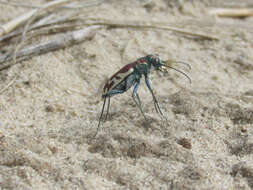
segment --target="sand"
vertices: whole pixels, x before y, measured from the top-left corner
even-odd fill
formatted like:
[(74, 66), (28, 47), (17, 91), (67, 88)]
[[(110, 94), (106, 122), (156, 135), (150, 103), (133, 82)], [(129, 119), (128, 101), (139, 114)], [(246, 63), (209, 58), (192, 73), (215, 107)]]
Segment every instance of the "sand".
[[(147, 4), (143, 1), (115, 1), (108, 1), (97, 7), (91, 7), (83, 10), (85, 16), (124, 20), (145, 20), (174, 23), (173, 25), (219, 37), (220, 41), (196, 39), (161, 30), (143, 30), (124, 28), (100, 29), (92, 39), (68, 48), (29, 59), (0, 72), (0, 89), (4, 88), (13, 78), (18, 77), (13, 84), (0, 95), (0, 188), (5, 190), (14, 189), (76, 189), (99, 190), (108, 189), (123, 190), (127, 189), (220, 190), (253, 190), (253, 26), (253, 18), (217, 18), (208, 14), (209, 8), (227, 1), (176, 1), (154, 0)], [(186, 78), (173, 70), (169, 70), (167, 74), (153, 72), (150, 77), (154, 91), (167, 120), (161, 118), (156, 112), (152, 101), (152, 97), (142, 80), (139, 92), (148, 121), (145, 121), (131, 97), (132, 89), (111, 99), (111, 106), (107, 121), (103, 123), (96, 138), (92, 139), (96, 129), (103, 102), (96, 94), (103, 81), (124, 66), (140, 57), (155, 53), (165, 60), (169, 58), (190, 63), (192, 67), (190, 71), (181, 64), (173, 65), (188, 74), (193, 81), (190, 85)], [(0, 25), (26, 12), (29, 8), (18, 8), (6, 5), (0, 5)], [(45, 1), (29, 1), (22, 2), (42, 3)], [(240, 2), (234, 1), (234, 6)], [(40, 40), (47, 40), (45, 36)]]

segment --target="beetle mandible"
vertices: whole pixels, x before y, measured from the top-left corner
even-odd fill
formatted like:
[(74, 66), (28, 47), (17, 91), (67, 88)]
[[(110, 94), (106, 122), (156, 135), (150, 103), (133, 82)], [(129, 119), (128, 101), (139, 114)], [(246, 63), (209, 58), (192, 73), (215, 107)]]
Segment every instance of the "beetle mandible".
[[(161, 60), (158, 55), (147, 55), (136, 60), (136, 61), (126, 65), (108, 79), (103, 88), (102, 99), (103, 97), (104, 101), (97, 129), (94, 137), (97, 135), (101, 122), (104, 111), (105, 105), (108, 98), (107, 112), (104, 121), (106, 121), (109, 112), (110, 102), (110, 98), (115, 95), (123, 93), (133, 86), (134, 88), (132, 93), (132, 97), (135, 103), (141, 112), (146, 121), (147, 119), (142, 108), (140, 98), (138, 94), (138, 90), (142, 76), (144, 76), (146, 84), (152, 96), (155, 108), (158, 114), (166, 119), (160, 108), (160, 107), (152, 89), (149, 78), (149, 73), (153, 70), (157, 70), (162, 72), (166, 72), (166, 67), (173, 69), (187, 77), (191, 84), (191, 79), (187, 75), (181, 71), (169, 65), (171, 62)], [(182, 62), (173, 62), (176, 63), (183, 63), (191, 69), (191, 67), (188, 63)]]

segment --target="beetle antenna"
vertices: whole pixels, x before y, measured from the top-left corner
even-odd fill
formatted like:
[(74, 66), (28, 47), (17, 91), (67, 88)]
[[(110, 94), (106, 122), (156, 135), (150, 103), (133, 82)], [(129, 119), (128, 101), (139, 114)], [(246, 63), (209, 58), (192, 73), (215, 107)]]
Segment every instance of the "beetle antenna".
[(191, 65), (189, 63), (183, 62), (172, 62), (175, 63), (180, 63), (186, 65), (191, 71)]
[[(189, 81), (190, 84), (191, 82), (191, 80), (189, 76), (185, 73), (173, 67), (166, 65), (163, 66), (173, 69), (174, 70), (175, 70), (180, 73), (184, 75)], [(184, 62), (179, 62), (182, 63)]]

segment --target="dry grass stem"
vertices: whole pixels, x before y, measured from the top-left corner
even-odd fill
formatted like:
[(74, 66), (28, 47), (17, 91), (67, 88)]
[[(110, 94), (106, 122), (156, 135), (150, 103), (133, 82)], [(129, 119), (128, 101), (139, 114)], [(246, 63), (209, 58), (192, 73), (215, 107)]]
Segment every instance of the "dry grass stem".
[(47, 3), (41, 7), (42, 8), (32, 10), (20, 16), (1, 26), (0, 35), (0, 37), (12, 31), (16, 28), (21, 25), (25, 22), (29, 20), (40, 12), (43, 11), (44, 11), (61, 6), (62, 5), (71, 1), (72, 0), (59, 0), (55, 1)]
[(157, 29), (166, 30), (189, 36), (191, 36), (203, 39), (210, 40), (218, 40), (220, 39), (216, 36), (209, 35), (205, 34), (197, 33), (189, 31), (182, 29), (175, 28), (167, 26), (159, 26), (154, 24), (156, 23), (148, 24), (139, 24), (123, 23), (119, 21), (116, 23), (115, 23), (108, 20), (106, 21), (99, 22), (101, 21), (89, 23), (85, 23), (85, 25), (103, 25), (111, 27), (122, 28), (130, 28), (147, 29)]
[(0, 37), (12, 31), (16, 28), (22, 24), (34, 15), (37, 11), (38, 10), (33, 10), (21, 16), (16, 18), (5, 24), (1, 26), (0, 26), (1, 28), (0, 33)]
[(13, 6), (21, 7), (36, 8), (42, 8), (39, 6), (37, 6), (29, 4), (17, 2), (13, 2), (0, 0), (0, 4), (10, 5)]
[[(79, 9), (84, 8), (90, 6), (95, 6), (100, 4), (104, 2), (104, 0), (96, 0), (94, 1), (86, 2), (82, 3), (78, 3), (78, 4), (62, 6), (62, 8), (69, 9)], [(5, 4), (13, 6), (22, 7), (35, 8), (39, 9), (43, 7), (42, 6), (36, 5), (34, 5), (23, 3), (12, 1), (12, 2), (0, 0), (0, 4)]]
[[(58, 18), (53, 19), (51, 18), (55, 16), (55, 14), (52, 14), (43, 19), (40, 20), (27, 29), (27, 32), (34, 32), (37, 30), (52, 26), (57, 25), (67, 23), (68, 21), (67, 20), (74, 15), (78, 14), (75, 12), (68, 15)], [(2, 43), (10, 41), (8, 40), (13, 40), (13, 38), (18, 37), (23, 34), (24, 29), (18, 29), (14, 31), (1, 37), (0, 38), (0, 42)], [(72, 20), (68, 22), (74, 22)], [(59, 27), (58, 25), (57, 27)], [(50, 28), (49, 30), (51, 30)]]
[(215, 8), (213, 9), (212, 9), (208, 12), (212, 15), (215, 15), (221, 17), (248, 17), (253, 16), (253, 8)]
[(0, 90), (0, 94), (1, 94), (11, 86), (13, 85), (17, 78), (17, 76), (15, 76), (4, 88)]

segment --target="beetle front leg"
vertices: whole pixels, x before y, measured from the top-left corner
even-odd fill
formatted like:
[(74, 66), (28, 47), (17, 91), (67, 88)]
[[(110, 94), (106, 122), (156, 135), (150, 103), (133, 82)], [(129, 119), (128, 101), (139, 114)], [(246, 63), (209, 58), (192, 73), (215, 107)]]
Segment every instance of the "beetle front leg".
[[(145, 119), (146, 121), (147, 119), (144, 113), (142, 108), (140, 99), (137, 90), (138, 92), (138, 90), (140, 83), (140, 79), (136, 84), (133, 91), (132, 96), (133, 99), (136, 105), (137, 105)], [(137, 97), (138, 102), (136, 101), (135, 96)]]
[(148, 88), (152, 95), (154, 103), (155, 108), (158, 114), (159, 114), (164, 118), (167, 120), (167, 119), (164, 115), (161, 110), (158, 102), (154, 94), (149, 80), (148, 76), (145, 76), (145, 82)]

